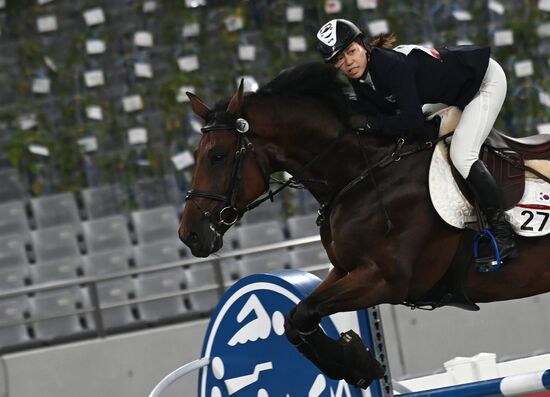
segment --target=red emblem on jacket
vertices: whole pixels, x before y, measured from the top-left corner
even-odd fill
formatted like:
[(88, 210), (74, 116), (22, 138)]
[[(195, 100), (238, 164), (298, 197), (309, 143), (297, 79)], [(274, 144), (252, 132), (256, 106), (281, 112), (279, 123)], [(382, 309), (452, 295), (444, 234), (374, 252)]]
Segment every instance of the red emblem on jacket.
[(430, 48), (430, 51), (433, 56), (438, 59), (441, 60), (441, 56), (439, 52), (434, 48)]

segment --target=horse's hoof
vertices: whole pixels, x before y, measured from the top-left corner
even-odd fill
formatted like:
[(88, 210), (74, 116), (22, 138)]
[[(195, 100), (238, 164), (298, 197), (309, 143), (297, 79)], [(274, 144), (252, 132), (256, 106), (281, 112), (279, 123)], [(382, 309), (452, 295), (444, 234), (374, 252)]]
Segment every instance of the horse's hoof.
[(350, 330), (342, 334), (338, 342), (342, 345), (344, 352), (346, 372), (344, 380), (350, 384), (354, 385), (366, 390), (373, 380), (382, 378), (385, 372), (383, 367), (375, 358), (368, 348), (365, 347), (360, 337), (354, 331)]

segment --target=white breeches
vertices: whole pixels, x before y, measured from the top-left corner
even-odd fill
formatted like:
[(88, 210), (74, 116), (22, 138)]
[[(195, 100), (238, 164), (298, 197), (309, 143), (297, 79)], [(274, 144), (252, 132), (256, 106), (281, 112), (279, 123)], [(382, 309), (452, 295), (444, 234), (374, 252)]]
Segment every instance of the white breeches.
[(450, 156), (453, 163), (456, 168), (463, 177), (467, 178), (472, 165), (479, 157), (479, 153), (482, 145), (489, 134), (500, 111), (506, 96), (507, 86), (506, 76), (501, 66), (494, 60), (490, 58), (487, 70), (478, 92), (464, 109), (461, 117), (452, 139), (450, 150)]

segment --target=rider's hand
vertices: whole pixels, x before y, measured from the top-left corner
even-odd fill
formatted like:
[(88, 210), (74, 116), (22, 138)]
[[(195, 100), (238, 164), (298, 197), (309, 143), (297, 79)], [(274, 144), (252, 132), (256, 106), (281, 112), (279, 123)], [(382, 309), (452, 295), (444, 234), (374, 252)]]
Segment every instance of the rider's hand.
[(365, 122), (364, 131), (366, 133), (373, 133), (374, 131), (374, 129), (368, 119), (366, 123)]
[(366, 124), (368, 119), (367, 118), (364, 114), (353, 114), (350, 118), (350, 126), (355, 130), (360, 130), (364, 129), (365, 125)]
[(369, 134), (375, 132), (373, 127), (373, 123), (369, 120), (372, 120), (366, 116), (362, 114), (353, 114), (350, 119), (350, 124), (353, 129), (362, 133)]
[(358, 131), (364, 134), (371, 134), (375, 133), (375, 129), (373, 127), (373, 123), (369, 120), (367, 118), (367, 120), (361, 128), (358, 128)]

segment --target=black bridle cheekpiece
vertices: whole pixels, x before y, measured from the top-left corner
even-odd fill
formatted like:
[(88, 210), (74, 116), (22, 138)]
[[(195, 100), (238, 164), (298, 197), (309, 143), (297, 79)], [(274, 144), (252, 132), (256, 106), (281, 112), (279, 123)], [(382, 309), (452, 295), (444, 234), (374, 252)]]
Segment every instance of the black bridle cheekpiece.
[[(243, 174), (243, 166), (246, 153), (249, 151), (253, 154), (263, 175), (266, 186), (266, 191), (269, 190), (269, 176), (257, 158), (253, 145), (249, 138), (250, 125), (246, 119), (239, 117), (227, 112), (214, 112), (213, 115), (201, 129), (202, 134), (221, 132), (232, 133), (236, 135), (235, 161), (233, 163), (231, 174), (229, 191), (225, 194), (220, 194), (206, 191), (196, 190), (190, 190), (187, 192), (186, 199), (191, 201), (203, 212), (203, 216), (208, 218), (214, 228), (218, 231), (221, 226), (228, 227), (234, 224), (248, 210), (256, 206), (248, 205), (242, 209), (238, 209), (236, 206), (237, 195)], [(213, 219), (215, 213), (213, 213), (203, 208), (194, 198), (204, 198), (221, 202), (226, 205), (219, 211), (219, 220)]]

